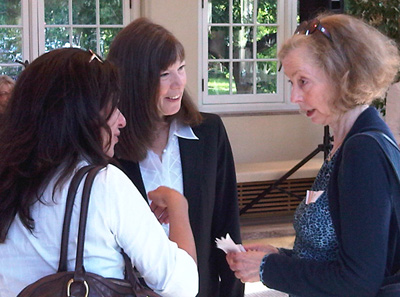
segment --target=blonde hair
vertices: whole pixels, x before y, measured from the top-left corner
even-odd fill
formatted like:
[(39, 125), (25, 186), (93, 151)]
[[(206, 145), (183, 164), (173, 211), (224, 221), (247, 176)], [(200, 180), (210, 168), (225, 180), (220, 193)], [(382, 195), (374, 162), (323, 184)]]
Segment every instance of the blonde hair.
[(349, 110), (357, 105), (370, 104), (374, 99), (383, 97), (387, 89), (394, 80), (400, 68), (400, 60), (399, 51), (395, 42), (371, 26), (356, 18), (348, 15), (340, 14), (330, 15), (322, 14), (317, 17), (321, 24), (331, 34), (331, 40), (327, 38), (320, 32), (316, 31), (311, 35), (296, 34), (284, 43), (278, 54), (278, 59), (283, 60), (293, 49), (305, 46), (309, 53), (309, 58), (330, 77), (334, 87), (337, 91), (337, 96), (331, 103), (333, 107), (341, 111)]
[(14, 87), (15, 83), (15, 81), (10, 77), (6, 75), (0, 75), (0, 86), (4, 84), (6, 84), (12, 87)]

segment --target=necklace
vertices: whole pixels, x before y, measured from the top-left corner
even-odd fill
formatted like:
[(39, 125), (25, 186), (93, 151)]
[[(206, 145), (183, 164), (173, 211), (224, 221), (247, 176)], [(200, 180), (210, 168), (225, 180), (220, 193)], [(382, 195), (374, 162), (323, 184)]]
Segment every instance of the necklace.
[(341, 146), (342, 142), (340, 142), (336, 147), (332, 148), (330, 152), (329, 152), (327, 157), (326, 159), (327, 161), (331, 161), (334, 155), (338, 150)]

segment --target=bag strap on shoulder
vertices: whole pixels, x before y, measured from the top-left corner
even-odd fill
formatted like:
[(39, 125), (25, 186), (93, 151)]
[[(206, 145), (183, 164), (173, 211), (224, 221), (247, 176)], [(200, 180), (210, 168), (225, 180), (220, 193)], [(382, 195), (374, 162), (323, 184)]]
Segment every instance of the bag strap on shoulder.
[(60, 257), (59, 263), (58, 272), (62, 272), (67, 271), (67, 264), (68, 246), (70, 225), (72, 213), (72, 210), (74, 203), (77, 190), (85, 174), (92, 169), (96, 167), (95, 165), (88, 165), (79, 169), (75, 174), (71, 181), (69, 188), (66, 202), (66, 206), (63, 225), (61, 244)]
[[(104, 166), (97, 166), (90, 169), (87, 175), (82, 193), (81, 206), (80, 215), (78, 236), (76, 256), (75, 273), (82, 273), (82, 276), (84, 271), (83, 264), (83, 257), (84, 245), (86, 230), (87, 216), (91, 190), (94, 179), (97, 174)], [(80, 279), (76, 274), (75, 278)]]
[[(400, 150), (397, 144), (387, 135), (381, 131), (374, 130), (372, 131), (368, 131), (357, 134), (360, 135), (366, 135), (371, 137), (375, 139), (380, 146), (391, 166), (396, 176), (398, 183), (399, 188), (400, 186)], [(399, 228), (400, 230), (400, 208), (399, 201), (397, 201), (391, 197), (391, 202), (395, 211), (396, 216)]]

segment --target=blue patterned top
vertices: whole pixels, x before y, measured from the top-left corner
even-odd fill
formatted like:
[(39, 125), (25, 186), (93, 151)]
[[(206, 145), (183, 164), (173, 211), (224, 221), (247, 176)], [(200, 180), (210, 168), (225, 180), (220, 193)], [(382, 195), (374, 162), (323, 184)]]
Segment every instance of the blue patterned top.
[[(297, 208), (294, 217), (294, 227), (296, 234), (293, 250), (291, 251), (280, 248), (280, 253), (291, 255), (292, 257), (296, 258), (320, 261), (332, 261), (337, 259), (338, 243), (330, 213), (328, 200), (327, 189), (336, 158), (337, 151), (330, 160), (325, 160), (315, 179), (311, 189), (313, 191), (324, 191), (318, 199), (314, 203), (306, 204), (304, 198)], [(260, 266), (260, 279), (263, 280), (263, 272), (268, 254), (263, 259)], [(296, 297), (293, 294), (289, 297)]]
[(294, 216), (294, 227), (296, 234), (292, 256), (297, 258), (321, 261), (331, 261), (337, 259), (338, 243), (330, 213), (328, 200), (327, 189), (329, 181), (337, 155), (336, 152), (331, 160), (325, 160), (311, 188), (312, 191), (324, 191), (318, 199), (314, 203), (306, 204), (304, 199), (298, 206)]

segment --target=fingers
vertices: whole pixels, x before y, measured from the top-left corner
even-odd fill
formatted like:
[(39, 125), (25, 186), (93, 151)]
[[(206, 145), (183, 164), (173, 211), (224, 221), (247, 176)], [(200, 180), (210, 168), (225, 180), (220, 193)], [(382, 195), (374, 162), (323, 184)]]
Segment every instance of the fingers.
[(277, 248), (271, 245), (267, 244), (248, 244), (244, 245), (244, 247), (246, 250), (247, 251), (256, 251), (263, 252), (266, 254), (274, 253), (278, 253), (279, 252)]
[(168, 212), (166, 207), (160, 207), (155, 203), (151, 203), (150, 207), (152, 211), (160, 223), (165, 223), (165, 224), (169, 223), (169, 217)]
[(168, 213), (167, 209), (164, 209), (161, 213), (157, 214), (156, 215), (157, 218), (160, 223), (167, 224), (169, 222), (168, 217)]
[(226, 255), (226, 259), (232, 271), (234, 271), (234, 272), (242, 270), (243, 262), (240, 258), (240, 253), (229, 253)]
[(248, 252), (236, 253), (229, 253), (226, 255), (226, 259), (231, 270), (234, 272), (235, 276), (243, 282), (255, 282), (261, 280), (259, 275), (261, 260), (265, 254), (263, 252), (249, 251)]
[(178, 204), (183, 202), (187, 202), (183, 195), (178, 192), (177, 191), (170, 188), (163, 186), (161, 186), (156, 189), (147, 193), (149, 200), (153, 201), (155, 203), (160, 207), (164, 207), (171, 206), (171, 204)]

